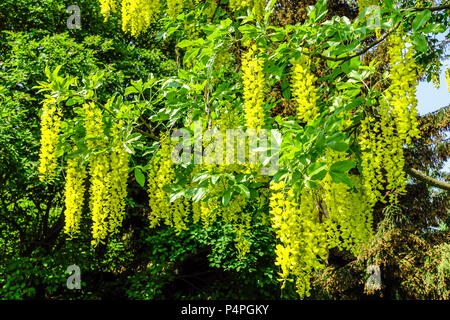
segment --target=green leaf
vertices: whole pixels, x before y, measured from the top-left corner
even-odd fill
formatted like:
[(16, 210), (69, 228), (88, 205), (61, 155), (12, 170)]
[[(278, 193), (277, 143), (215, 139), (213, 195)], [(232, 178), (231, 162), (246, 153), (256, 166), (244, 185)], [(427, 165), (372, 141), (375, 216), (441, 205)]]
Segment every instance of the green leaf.
[(135, 168), (134, 172), (136, 180), (142, 188), (143, 187), (145, 186), (145, 176), (139, 168)]
[(413, 41), (415, 48), (417, 51), (426, 52), (428, 48), (428, 44), (425, 36), (421, 34), (414, 34), (412, 38), (413, 38)]
[(282, 95), (284, 98), (289, 100), (291, 96), (290, 86), (289, 85), (288, 80), (287, 82), (286, 80), (282, 82)]
[(185, 53), (184, 58), (184, 63), (186, 63), (194, 59), (198, 54), (201, 48), (191, 48)]
[(420, 28), (427, 23), (427, 21), (431, 18), (431, 14), (430, 10), (424, 10), (418, 14), (412, 23), (412, 28), (415, 32), (419, 30), (419, 28)]
[(325, 177), (327, 164), (326, 162), (316, 162), (310, 166), (307, 171), (308, 176), (313, 180), (321, 180)]
[(76, 100), (78, 99), (72, 98), (68, 99), (66, 102), (66, 106), (71, 106), (77, 104), (78, 101)]
[(184, 194), (184, 190), (180, 191), (179, 191), (175, 193), (170, 194), (169, 197), (169, 201), (172, 202), (173, 202), (179, 198), (183, 197), (185, 193)]
[(243, 25), (238, 28), (241, 33), (245, 34), (256, 33), (257, 31), (256, 27), (255, 26), (250, 24), (245, 24), (247, 25)]
[(332, 179), (335, 183), (343, 183), (351, 187), (354, 187), (353, 183), (351, 181), (346, 173), (330, 171), (329, 173)]
[(319, 187), (319, 184), (317, 182), (310, 180), (306, 180), (305, 182), (306, 186), (312, 189), (315, 189)]
[(214, 185), (218, 182), (221, 176), (222, 175), (217, 174), (219, 175), (212, 175), (211, 178), (211, 183)]
[(127, 87), (125, 90), (124, 95), (127, 96), (134, 93), (138, 93), (138, 92), (135, 87), (131, 86), (133, 87)]
[(177, 47), (183, 48), (193, 45), (195, 42), (194, 41), (185, 39), (186, 40), (183, 40), (177, 44)]
[(134, 133), (130, 135), (127, 140), (127, 144), (130, 144), (134, 142), (139, 140), (142, 136), (142, 135), (138, 133)]
[(205, 172), (201, 172), (193, 176), (192, 182), (197, 183), (197, 182), (200, 183), (211, 177), (209, 176), (211, 176), (209, 172)]
[(351, 169), (355, 167), (355, 162), (350, 160), (342, 160), (344, 161), (339, 161), (334, 163), (330, 168), (330, 172), (331, 171), (335, 173), (344, 173)]
[(193, 201), (196, 202), (200, 201), (206, 194), (207, 192), (207, 188), (201, 187), (197, 188), (196, 188), (192, 191), (194, 191), (194, 194), (192, 198)]
[(273, 176), (272, 181), (276, 183), (277, 183), (282, 179), (288, 174), (288, 171), (286, 170), (281, 170), (279, 171)]
[(275, 145), (272, 145), (272, 148), (276, 148), (281, 146), (282, 141), (282, 137), (280, 132), (277, 130), (271, 130), (271, 142), (275, 142)]
[(222, 198), (222, 203), (224, 206), (228, 206), (229, 203), (231, 199), (233, 191), (232, 189), (228, 189), (224, 194)]
[(239, 190), (236, 190), (241, 194), (245, 195), (248, 198), (250, 198), (250, 192), (249, 190), (245, 185), (241, 184), (238, 184), (234, 185), (234, 188)]
[(445, 32), (446, 28), (443, 24), (439, 23), (435, 23), (437, 24), (430, 24), (425, 27), (422, 31), (424, 34), (435, 33), (441, 33)]
[(343, 152), (347, 150), (348, 150), (348, 144), (342, 141), (333, 140), (328, 142), (327, 141), (327, 145), (334, 150), (339, 152)]

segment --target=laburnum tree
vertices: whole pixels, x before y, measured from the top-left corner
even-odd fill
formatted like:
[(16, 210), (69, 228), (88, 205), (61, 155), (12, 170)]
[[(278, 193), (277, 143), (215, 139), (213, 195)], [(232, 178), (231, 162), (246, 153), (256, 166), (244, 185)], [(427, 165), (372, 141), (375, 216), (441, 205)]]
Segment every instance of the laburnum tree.
[[(60, 76), (59, 69), (46, 69), (47, 80), (34, 87), (45, 95), (42, 102), (39, 171), (41, 182), (51, 185), (63, 175), (65, 179), (64, 200), (65, 234), (72, 239), (78, 236), (84, 212), (91, 218), (91, 242), (94, 247), (104, 246), (111, 236), (119, 232), (130, 205), (129, 182), (134, 180), (147, 192), (148, 200), (143, 209), (152, 227), (170, 226), (179, 234), (197, 225), (207, 228), (219, 221), (231, 227), (238, 258), (245, 261), (258, 239), (254, 237), (254, 226), (264, 225), (275, 240), (274, 259), (281, 288), (294, 288), (299, 297), (356, 298), (368, 293), (386, 297), (449, 298), (450, 256), (448, 221), (448, 177), (440, 171), (448, 156), (448, 107), (423, 117), (418, 116), (416, 90), (419, 80), (437, 81), (447, 41), (437, 41), (436, 35), (447, 33), (450, 4), (427, 1), (309, 1), (127, 0), (99, 0), (104, 20), (119, 19), (123, 32), (139, 43), (150, 37), (173, 53), (177, 65), (173, 74), (133, 80), (123, 91), (99, 97), (103, 74), (95, 74), (81, 80), (71, 75)], [(238, 149), (268, 154), (258, 164), (232, 161), (217, 151), (206, 153), (212, 142)], [(181, 141), (195, 147), (189, 162), (176, 164), (172, 158), (177, 142), (170, 137), (174, 131), (181, 128), (192, 134)], [(370, 264), (381, 268), (381, 282), (376, 290), (365, 285)], [(272, 140), (268, 146), (252, 145), (251, 136), (269, 130)], [(250, 138), (237, 145), (223, 134), (228, 129), (240, 130)], [(272, 159), (279, 159), (276, 170), (267, 175), (260, 172)], [(191, 139), (196, 133), (205, 137), (198, 147)], [(200, 148), (200, 162), (192, 161), (197, 158), (196, 147)]]

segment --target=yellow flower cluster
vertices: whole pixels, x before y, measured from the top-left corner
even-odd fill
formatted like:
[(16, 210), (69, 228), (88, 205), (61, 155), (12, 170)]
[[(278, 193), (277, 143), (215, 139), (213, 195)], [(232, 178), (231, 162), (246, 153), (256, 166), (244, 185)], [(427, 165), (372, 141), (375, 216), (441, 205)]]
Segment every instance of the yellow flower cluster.
[[(214, 185), (209, 186), (208, 200), (204, 200), (199, 203), (193, 203), (194, 218), (195, 217), (200, 217), (204, 226), (207, 226), (220, 217), (227, 223), (231, 224), (235, 233), (235, 246), (238, 251), (239, 257), (243, 259), (250, 250), (250, 245), (246, 237), (250, 236), (252, 216), (250, 212), (245, 209), (249, 200), (242, 195), (235, 195), (226, 208), (221, 205), (221, 197), (226, 190), (230, 188), (229, 182), (225, 178), (220, 178), (218, 182)], [(242, 173), (248, 173), (249, 165), (245, 163), (241, 164), (233, 162), (227, 165), (225, 160), (223, 165), (202, 165), (196, 170), (208, 170), (209, 172), (218, 174), (225, 173), (231, 173), (235, 174)], [(236, 113), (231, 112), (222, 114), (219, 118), (214, 121), (214, 125), (222, 132), (226, 132), (226, 130), (238, 127), (240, 120)], [(234, 149), (234, 155), (239, 149), (248, 148), (248, 140), (243, 145), (240, 139)], [(226, 146), (227, 140), (224, 136), (223, 144)], [(198, 218), (193, 220), (198, 222)]]
[(108, 140), (104, 133), (104, 124), (101, 110), (92, 103), (83, 105), (84, 115), (84, 123), (86, 132), (88, 148), (95, 152), (91, 157), (89, 161), (89, 167), (91, 186), (90, 195), (90, 207), (93, 222), (92, 231), (93, 236), (92, 245), (103, 243), (109, 233), (114, 233), (121, 224), (125, 210), (125, 198), (127, 194), (128, 162), (128, 155), (123, 148), (123, 141), (120, 130), (124, 123), (120, 120), (114, 124), (111, 130), (111, 136), (113, 151), (107, 152)]
[(105, 240), (108, 234), (108, 225), (107, 220), (109, 212), (110, 206), (108, 187), (108, 178), (109, 166), (107, 154), (102, 153), (90, 159), (90, 180), (91, 184), (90, 195), (90, 211), (91, 209), (93, 223), (92, 228), (92, 232), (93, 238), (92, 243), (94, 246), (100, 243), (104, 243)]
[(100, 6), (102, 15), (105, 17), (105, 21), (107, 21), (111, 12), (116, 12), (116, 7), (117, 5), (116, 0), (99, 0), (100, 2)]
[(124, 32), (130, 32), (132, 36), (135, 36), (146, 30), (151, 23), (155, 21), (156, 17), (160, 11), (160, 0), (122, 0), (122, 28)]
[(432, 65), (431, 76), (431, 77), (433, 84), (436, 88), (440, 88), (440, 80), (441, 64), (440, 60), (438, 60)]
[[(161, 222), (174, 228), (178, 234), (186, 229), (192, 206), (192, 223), (201, 223), (205, 228), (220, 218), (225, 222), (232, 225), (235, 235), (235, 245), (241, 259), (250, 251), (250, 244), (248, 239), (250, 235), (252, 218), (251, 211), (246, 210), (248, 199), (242, 195), (234, 195), (227, 207), (222, 207), (222, 194), (231, 187), (226, 177), (220, 177), (213, 185), (210, 181), (207, 192), (200, 201), (191, 202), (184, 198), (177, 198), (172, 204), (163, 188), (166, 185), (175, 183), (175, 167), (171, 159), (173, 144), (169, 141), (170, 137), (166, 134), (161, 137), (161, 147), (151, 164), (148, 177), (148, 185), (149, 203), (151, 211), (150, 222), (152, 227), (157, 226)], [(242, 173), (248, 169), (244, 164), (225, 164), (205, 163), (195, 166), (191, 174), (191, 178), (200, 172), (207, 171), (213, 174)], [(212, 123), (224, 132), (228, 129), (239, 125), (239, 117), (234, 113), (226, 113)], [(187, 188), (199, 187), (197, 183), (191, 182)], [(208, 143), (204, 142), (203, 148), (207, 147)]]
[(270, 210), (272, 225), (280, 242), (276, 247), (276, 265), (280, 266), (279, 281), (283, 282), (283, 286), (294, 278), (297, 292), (302, 298), (309, 295), (310, 287), (310, 278), (314, 272), (323, 268), (328, 254), (328, 250), (335, 247), (341, 250), (346, 249), (354, 254), (358, 254), (362, 245), (368, 241), (372, 234), (372, 210), (364, 193), (358, 177), (352, 176), (352, 180), (359, 192), (352, 192), (345, 184), (332, 182), (330, 176), (323, 180), (320, 192), (304, 187), (301, 192), (300, 199), (296, 199), (292, 189), (286, 191), (285, 181), (271, 184)]
[[(121, 0), (122, 24), (122, 30), (125, 32), (130, 32), (134, 37), (145, 31), (151, 23), (156, 21), (156, 17), (161, 11), (161, 0)], [(167, 15), (173, 19), (182, 12), (184, 8), (192, 8), (200, 2), (200, 0), (189, 1), (183, 0), (167, 0), (167, 9), (166, 11)], [(104, 17), (105, 21), (107, 21), (112, 12), (117, 12), (117, 0), (99, 0), (100, 4), (101, 12)], [(265, 0), (252, 0), (250, 7), (254, 7), (258, 17), (262, 17), (264, 13)], [(217, 8), (218, 4), (218, 0), (204, 0), (209, 4), (205, 11), (206, 16), (211, 19)]]
[(218, 6), (217, 0), (207, 0), (208, 6), (206, 10), (205, 9), (206, 16), (209, 18), (207, 19), (212, 19), (214, 14), (215, 13)]
[[(246, 238), (250, 236), (252, 216), (249, 211), (245, 210), (249, 200), (242, 195), (234, 195), (232, 201), (230, 201), (227, 207), (222, 207), (220, 201), (224, 191), (228, 190), (231, 185), (223, 178), (222, 178), (214, 185), (209, 185), (208, 199), (203, 199), (199, 202), (193, 204), (193, 209), (194, 223), (199, 221), (200, 219), (205, 227), (216, 221), (218, 217), (222, 217), (223, 221), (232, 225), (236, 235), (235, 241), (235, 245), (239, 255), (242, 259), (250, 250), (250, 246)], [(215, 166), (215, 172), (220, 173), (230, 172), (225, 165)], [(236, 172), (242, 172), (243, 168), (241, 165), (240, 170)]]
[(79, 158), (74, 158), (67, 161), (66, 179), (65, 190), (65, 224), (64, 231), (67, 235), (72, 236), (79, 231), (81, 217), (84, 200), (84, 195), (85, 191), (84, 184), (87, 175), (85, 167), (80, 162)]
[[(308, 296), (310, 289), (310, 278), (315, 271), (322, 269), (327, 258), (328, 250), (332, 248), (345, 249), (356, 255), (358, 254), (363, 244), (367, 242), (372, 235), (372, 205), (365, 190), (361, 177), (353, 175), (349, 176), (356, 189), (349, 188), (346, 184), (334, 182), (329, 174), (320, 183), (320, 187), (314, 190), (305, 187), (301, 190), (300, 198), (296, 198), (292, 189), (288, 190), (284, 181), (271, 184), (270, 210), (272, 226), (275, 230), (277, 237), (281, 243), (276, 248), (276, 264), (280, 266), (280, 281), (284, 284), (288, 281), (295, 281), (296, 289), (300, 297)], [(329, 172), (333, 163), (349, 159), (347, 154), (326, 148), (325, 155)], [(340, 127), (345, 128), (352, 124), (352, 112), (345, 112)]]
[(234, 11), (239, 9), (245, 6), (246, 5), (246, 1), (230, 0), (229, 1), (229, 7)]
[(52, 180), (56, 174), (58, 153), (59, 134), (61, 130), (61, 110), (56, 103), (54, 99), (49, 99), (44, 102), (43, 107), (43, 112), (41, 118), (41, 132), (39, 162), (39, 177), (41, 181)]
[(183, 0), (167, 0), (167, 12), (168, 16), (172, 18), (176, 18), (177, 15), (180, 14), (183, 9)]
[[(417, 78), (417, 67), (414, 56), (414, 46), (411, 45), (407, 50), (406, 54), (403, 55), (402, 52), (405, 48), (405, 44), (401, 36), (394, 35), (390, 37), (390, 45), (388, 50), (391, 66), (391, 73), (390, 77), (391, 83), (390, 87), (385, 92), (385, 100), (389, 105), (389, 112), (391, 112), (396, 125), (399, 138), (407, 144), (411, 144), (411, 137), (419, 137), (419, 131), (417, 127), (418, 123), (417, 118), (417, 108), (416, 87), (418, 83)], [(408, 38), (406, 42), (410, 42)]]
[(90, 208), (92, 215), (93, 224), (92, 229), (92, 233), (93, 237), (92, 244), (96, 245), (99, 243), (103, 243), (107, 236), (108, 232), (107, 223), (107, 219), (109, 211), (109, 199), (108, 184), (109, 160), (107, 154), (104, 150), (107, 144), (105, 138), (104, 131), (103, 116), (101, 110), (93, 103), (87, 103), (83, 105), (84, 117), (84, 124), (86, 132), (87, 141), (87, 145), (90, 150), (94, 150), (98, 153), (93, 154), (89, 160), (89, 169), (91, 186), (90, 189)]
[(266, 1), (264, 0), (244, 0), (240, 1), (236, 0), (230, 0), (229, 2), (229, 6), (232, 11), (235, 11), (246, 7), (253, 10), (258, 20), (260, 20), (264, 17)]
[(432, 3), (434, 1), (430, 0), (417, 0), (414, 6), (417, 7), (424, 7), (424, 5), (428, 3)]
[(262, 71), (264, 62), (264, 58), (260, 58), (253, 56), (257, 54), (258, 48), (254, 45), (249, 48), (248, 52), (243, 55), (242, 60), (243, 79), (244, 93), (243, 92), (246, 126), (247, 129), (256, 129), (258, 133), (264, 123), (264, 112), (263, 108), (264, 98), (264, 75)]
[(113, 140), (113, 149), (110, 153), (109, 157), (111, 170), (108, 177), (110, 190), (110, 204), (109, 227), (110, 233), (115, 233), (122, 224), (126, 206), (125, 199), (127, 195), (127, 186), (129, 167), (129, 154), (123, 149), (123, 139), (121, 136), (121, 129), (124, 125), (124, 120), (120, 120), (114, 124), (111, 131), (111, 136)]
[(281, 243), (276, 246), (275, 252), (277, 256), (275, 264), (280, 266), (279, 281), (283, 282), (283, 288), (287, 281), (292, 281), (291, 276), (295, 278), (296, 290), (300, 297), (309, 296), (310, 287), (310, 278), (313, 272), (324, 267), (322, 263), (327, 258), (327, 249), (326, 244), (327, 242), (325, 226), (319, 222), (319, 217), (315, 197), (312, 191), (304, 187), (300, 199), (296, 199), (292, 189), (286, 192), (286, 184), (282, 181), (280, 182), (271, 184), (272, 195), (270, 199), (270, 209), (272, 224), (277, 236)]
[(390, 75), (391, 85), (386, 91), (378, 109), (379, 120), (369, 116), (362, 120), (359, 141), (362, 152), (363, 183), (371, 205), (375, 204), (377, 200), (385, 201), (381, 191), (388, 191), (390, 202), (396, 203), (396, 194), (401, 194), (405, 192), (406, 176), (403, 169), (404, 163), (403, 144), (410, 144), (413, 137), (419, 137), (417, 114), (417, 105), (416, 92), (417, 78), (416, 67), (413, 52), (413, 46), (409, 47), (404, 55), (405, 45), (400, 36), (390, 36), (391, 45), (388, 51), (392, 67)]
[(378, 4), (378, 0), (359, 0), (357, 1), (359, 10), (361, 12), (363, 9), (372, 5), (376, 5)]
[(319, 110), (317, 106), (317, 90), (315, 86), (316, 77), (310, 72), (310, 63), (309, 59), (306, 55), (302, 55), (293, 65), (292, 78), (292, 90), (293, 96), (298, 105), (297, 110), (297, 116), (299, 119), (308, 123), (316, 119), (319, 115)]
[(382, 170), (383, 166), (383, 159), (384, 147), (383, 140), (378, 138), (381, 134), (380, 123), (371, 116), (366, 116), (361, 122), (361, 131), (358, 137), (358, 142), (361, 148), (362, 153), (361, 158), (362, 163), (361, 163), (363, 179), (363, 187), (366, 191), (370, 205), (374, 205), (378, 200), (382, 198), (380, 190), (383, 190), (383, 184), (384, 182)]
[[(334, 183), (329, 175), (321, 181), (321, 192), (322, 198), (317, 204), (322, 209), (322, 219), (324, 223), (327, 234), (327, 247), (331, 248), (335, 247), (341, 250), (344, 249), (349, 251), (356, 255), (358, 254), (362, 244), (366, 243), (372, 235), (372, 207), (369, 202), (359, 176), (350, 175), (350, 179), (358, 192), (354, 192), (346, 185), (342, 183)], [(346, 155), (327, 148), (325, 152), (325, 156), (329, 164), (328, 171), (332, 164), (338, 161), (346, 160)]]
[(162, 134), (161, 139), (161, 147), (157, 154), (150, 164), (148, 176), (148, 183), (149, 205), (151, 209), (150, 223), (151, 227), (157, 226), (162, 219), (165, 224), (175, 228), (178, 234), (183, 230), (187, 229), (186, 225), (189, 212), (188, 202), (184, 199), (180, 198), (171, 203), (166, 192), (162, 189), (166, 185), (175, 183), (175, 167), (171, 157), (172, 148), (173, 146), (170, 140), (170, 135), (166, 134)]

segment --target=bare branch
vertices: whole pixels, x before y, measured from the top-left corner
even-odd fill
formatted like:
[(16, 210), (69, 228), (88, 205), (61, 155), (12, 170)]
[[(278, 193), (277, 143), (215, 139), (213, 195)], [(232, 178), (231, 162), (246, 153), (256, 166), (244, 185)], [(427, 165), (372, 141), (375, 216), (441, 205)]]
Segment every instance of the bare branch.
[(426, 175), (415, 169), (410, 167), (405, 167), (405, 171), (413, 177), (426, 183), (432, 186), (448, 191), (450, 191), (450, 183), (449, 183), (435, 179)]

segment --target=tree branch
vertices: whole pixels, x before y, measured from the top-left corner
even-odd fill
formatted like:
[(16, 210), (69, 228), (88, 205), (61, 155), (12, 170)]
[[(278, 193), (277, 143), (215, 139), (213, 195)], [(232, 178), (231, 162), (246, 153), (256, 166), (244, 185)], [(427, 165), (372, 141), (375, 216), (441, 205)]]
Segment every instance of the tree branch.
[(383, 41), (394, 31), (398, 28), (401, 22), (400, 20), (393, 28), (387, 32), (379, 39), (375, 41), (371, 44), (365, 48), (351, 55), (343, 57), (330, 57), (324, 56), (320, 54), (315, 54), (312, 56), (317, 57), (318, 57), (322, 59), (333, 61), (347, 61), (351, 59), (359, 56), (365, 53)]
[(152, 132), (147, 132), (143, 130), (136, 127), (133, 129), (140, 133), (150, 138), (155, 141), (159, 141), (159, 138)]
[[(432, 12), (437, 11), (450, 9), (450, 4), (445, 4), (447, 5), (443, 5), (434, 7), (420, 7), (412, 8), (414, 12), (415, 11), (421, 11), (430, 10)], [(402, 9), (402, 12), (407, 10), (409, 9)]]
[[(145, 134), (154, 140), (157, 141), (159, 141), (159, 139), (154, 132), (154, 131), (151, 125), (143, 118), (142, 114), (140, 114), (139, 117), (140, 119), (148, 130), (149, 132)], [(142, 130), (141, 133), (143, 132)]]
[[(368, 46), (362, 50), (351, 55), (343, 57), (330, 57), (324, 56), (320, 54), (315, 54), (312, 56), (317, 57), (318, 57), (322, 59), (333, 61), (344, 61), (344, 62), (361, 55), (365, 53), (386, 39), (394, 30), (398, 28), (398, 27), (402, 21), (400, 21), (390, 30), (386, 33), (379, 39)], [(431, 7), (402, 9), (401, 12), (407, 11), (407, 10), (411, 9), (414, 11), (419, 11), (430, 10), (431, 12), (450, 9), (450, 5), (440, 5), (442, 6)]]
[(450, 183), (449, 183), (435, 179), (426, 175), (415, 169), (410, 167), (405, 167), (405, 171), (410, 175), (415, 178), (424, 182), (432, 186), (448, 191), (450, 191)]

